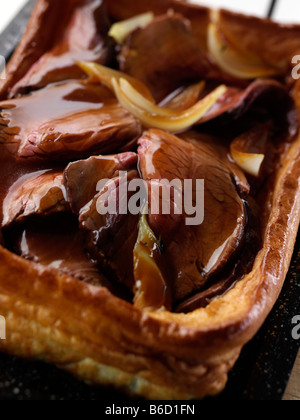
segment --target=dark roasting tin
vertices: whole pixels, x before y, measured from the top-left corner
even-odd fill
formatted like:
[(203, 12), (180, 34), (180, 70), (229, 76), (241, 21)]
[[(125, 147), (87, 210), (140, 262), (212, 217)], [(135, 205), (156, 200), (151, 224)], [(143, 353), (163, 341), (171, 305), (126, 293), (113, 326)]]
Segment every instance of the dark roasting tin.
[[(300, 347), (300, 341), (292, 338), (292, 320), (296, 315), (300, 315), (300, 236), (299, 234), (291, 266), (285, 284), (279, 299), (260, 331), (250, 343), (244, 347), (239, 360), (230, 374), (229, 381), (224, 392), (212, 400), (282, 400)], [(92, 387), (78, 381), (70, 375), (44, 363), (24, 361), (10, 356), (0, 354), (0, 400), (95, 400), (108, 402), (127, 401), (127, 397), (109, 388)], [(27, 22), (36, 0), (30, 0), (0, 36), (0, 54), (8, 61), (19, 41), (26, 27)]]

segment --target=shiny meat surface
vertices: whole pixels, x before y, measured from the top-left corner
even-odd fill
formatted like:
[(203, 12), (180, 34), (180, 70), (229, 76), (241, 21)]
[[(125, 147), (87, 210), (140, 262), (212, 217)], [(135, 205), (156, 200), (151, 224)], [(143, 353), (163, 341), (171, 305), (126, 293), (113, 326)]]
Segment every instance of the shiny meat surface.
[[(137, 166), (138, 156), (134, 153), (125, 153), (116, 156), (98, 157), (93, 157), (86, 160), (72, 163), (66, 168), (64, 176), (68, 199), (74, 213), (79, 215), (79, 225), (86, 232), (88, 248), (94, 259), (99, 262), (102, 268), (109, 272), (109, 274), (129, 287), (133, 287), (133, 250), (136, 239), (139, 215), (119, 214), (119, 188), (121, 172), (126, 173), (127, 178), (126, 191), (129, 182), (133, 179), (138, 178)], [(115, 191), (117, 200), (115, 214), (108, 213), (102, 214), (98, 211), (101, 207), (106, 206), (109, 198)], [(109, 187), (105, 186), (97, 191), (97, 184), (104, 179), (110, 180)], [(125, 200), (127, 206), (127, 197), (120, 197)]]
[(77, 81), (66, 83), (60, 83), (35, 92), (27, 96), (0, 102), (0, 142), (6, 145), (11, 152), (19, 157), (30, 158), (34, 157), (47, 158), (54, 158), (58, 160), (80, 158), (94, 154), (115, 152), (133, 142), (141, 132), (141, 126), (139, 122), (120, 106), (115, 98), (108, 89), (100, 85), (95, 85)]
[(193, 33), (197, 40), (199, 47), (206, 51), (207, 43), (207, 28), (210, 21), (210, 11), (208, 8), (198, 5), (189, 3), (185, 1), (171, 0), (145, 0), (141, 1), (133, 0), (104, 0), (109, 15), (113, 20), (118, 21), (130, 18), (136, 15), (147, 12), (151, 10), (157, 16), (165, 14), (169, 10), (175, 11), (175, 13), (181, 14), (190, 20)]
[(293, 108), (293, 104), (286, 88), (280, 83), (271, 79), (258, 79), (251, 83), (247, 88), (243, 89), (235, 87), (229, 87), (227, 91), (215, 104), (207, 113), (202, 120), (203, 123), (222, 117), (225, 121), (230, 122), (239, 118), (249, 111), (253, 105), (264, 106), (274, 116), (281, 119), (286, 118), (286, 114), (281, 111)]
[(70, 210), (69, 205), (66, 201), (66, 193), (63, 181), (63, 175), (61, 172), (45, 171), (39, 171), (39, 172), (27, 175), (21, 178), (12, 186), (3, 203), (3, 220), (2, 227), (6, 227), (15, 222), (23, 222), (25, 218), (34, 215), (40, 215), (47, 216), (51, 214)]
[[(164, 256), (168, 259), (173, 275), (173, 293), (175, 301), (182, 299), (196, 290), (203, 288), (212, 274), (223, 268), (239, 249), (243, 241), (246, 222), (246, 214), (244, 204), (238, 193), (229, 161), (225, 162), (227, 157), (221, 158), (215, 147), (204, 142), (197, 140), (184, 141), (170, 134), (157, 130), (149, 130), (139, 141), (140, 170), (144, 179), (149, 181), (153, 179), (161, 180), (166, 179), (170, 181), (174, 179), (186, 180), (187, 179), (198, 180), (204, 179), (205, 184), (204, 205), (204, 222), (197, 226), (186, 226), (185, 219), (187, 215), (177, 216), (175, 220), (170, 215), (152, 215), (150, 206), (149, 223), (157, 237), (161, 236), (164, 244)], [(195, 182), (193, 187), (195, 195)]]
[(13, 247), (15, 252), (25, 258), (36, 263), (42, 264), (52, 270), (57, 270), (62, 274), (66, 274), (79, 280), (92, 284), (106, 287), (112, 290), (113, 285), (107, 281), (99, 269), (96, 263), (92, 261), (85, 249), (85, 239), (83, 234), (78, 228), (78, 223), (74, 217), (70, 214), (65, 215), (53, 215), (49, 217), (36, 219), (34, 223), (25, 223), (21, 226)]
[[(195, 291), (201, 290), (212, 276), (223, 268), (239, 250), (243, 242), (247, 218), (243, 200), (249, 193), (249, 186), (244, 175), (229, 159), (226, 154), (226, 147), (216, 139), (192, 131), (182, 134), (183, 139), (158, 130), (150, 130), (143, 135), (139, 142), (139, 173), (137, 169), (137, 156), (133, 153), (125, 153), (117, 156), (95, 157), (82, 161), (71, 163), (65, 171), (64, 176), (68, 200), (73, 211), (79, 215), (79, 225), (88, 233), (88, 250), (105, 270), (109, 270), (117, 279), (132, 289), (133, 283), (133, 249), (137, 238), (139, 215), (122, 214), (118, 211), (114, 214), (102, 214), (102, 208), (107, 208), (110, 197), (114, 195), (117, 199), (117, 210), (119, 210), (119, 189), (122, 179), (119, 171), (125, 171), (127, 184), (134, 179), (139, 179), (140, 175), (148, 183), (150, 208), (149, 223), (157, 238), (161, 238), (161, 243), (164, 249), (161, 259), (168, 268), (168, 277), (172, 278), (171, 285), (174, 302), (185, 298)], [(163, 179), (171, 181), (177, 179), (182, 181), (189, 179), (194, 181), (204, 179), (205, 185), (205, 218), (203, 224), (196, 226), (186, 226), (187, 212), (177, 216), (172, 209), (170, 215), (155, 214), (151, 213), (151, 184)], [(97, 183), (104, 178), (110, 180), (103, 188), (97, 191)], [(121, 198), (128, 202), (132, 194), (126, 196)], [(169, 197), (174, 203), (174, 190)], [(159, 196), (160, 203), (163, 198)]]
[(53, 43), (49, 51), (45, 51), (43, 55), (35, 62), (24, 76), (14, 87), (11, 92), (11, 96), (32, 90), (41, 88), (51, 83), (69, 79), (83, 78), (83, 74), (76, 64), (76, 60), (83, 61), (91, 61), (107, 65), (112, 57), (114, 43), (108, 38), (107, 33), (110, 27), (110, 23), (104, 9), (102, 0), (90, 0), (81, 3), (71, 9), (68, 16), (68, 21), (61, 34)]
[(142, 29), (138, 29), (129, 36), (118, 57), (121, 70), (130, 75), (142, 81), (150, 90), (157, 101), (164, 99), (170, 93), (183, 85), (201, 80), (207, 78), (215, 70), (207, 56), (200, 48), (192, 33), (189, 21), (185, 19), (180, 15), (173, 15), (171, 14), (158, 17), (151, 23)]
[[(119, 154), (120, 155), (102, 156), (95, 156), (85, 160), (70, 163), (64, 172), (64, 180), (67, 191), (68, 200), (74, 213), (79, 214), (83, 208), (94, 198), (97, 193), (97, 183), (103, 179), (110, 179), (118, 177), (120, 171), (126, 171), (137, 167), (138, 157), (136, 153), (130, 152)], [(81, 188), (77, 188), (79, 184)]]
[[(210, 19), (208, 9), (178, 0), (117, 0), (39, 0), (24, 38), (7, 68), (7, 80), (0, 83), (0, 166), (3, 182), (0, 189), (3, 218), (1, 241), (8, 249), (31, 261), (83, 281), (107, 288), (142, 310), (170, 310), (188, 312), (207, 305), (215, 297), (224, 293), (250, 270), (260, 245), (260, 209), (253, 199), (262, 195), (267, 178), (272, 176), (287, 143), (298, 130), (292, 99), (285, 85), (273, 79), (241, 80), (228, 75), (214, 63), (208, 51), (207, 32)], [(118, 46), (108, 35), (111, 23), (151, 10), (155, 14), (154, 20), (143, 28), (135, 29)], [(246, 177), (241, 163), (235, 156), (237, 151), (245, 154), (250, 151), (264, 153), (262, 170)], [(136, 201), (132, 181), (148, 186), (149, 215), (140, 209), (135, 213), (119, 209)], [(130, 74), (133, 87), (144, 85), (140, 93), (147, 91), (147, 101), (119, 78), (127, 79)], [(220, 95), (205, 108), (205, 97), (219, 87)], [(104, 64), (85, 75), (81, 69), (91, 69), (93, 64), (75, 64), (77, 60)], [(170, 210), (168, 214), (162, 214), (167, 201), (164, 193), (169, 193)], [(185, 188), (181, 197), (178, 184), (168, 185), (176, 179)], [(179, 213), (178, 195), (186, 206)], [(116, 211), (107, 208), (115, 197)], [(183, 181), (191, 181), (192, 188), (187, 191)], [(152, 187), (160, 189), (155, 197)], [(184, 124), (174, 124), (181, 117)], [(165, 127), (165, 132), (152, 127)], [(124, 74), (110, 70), (122, 70)]]

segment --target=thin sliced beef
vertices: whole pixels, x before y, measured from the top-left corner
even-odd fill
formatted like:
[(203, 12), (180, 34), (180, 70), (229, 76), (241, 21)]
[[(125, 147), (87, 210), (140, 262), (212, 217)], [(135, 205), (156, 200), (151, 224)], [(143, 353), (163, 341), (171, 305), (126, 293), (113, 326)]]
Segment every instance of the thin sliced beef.
[(83, 207), (91, 201), (99, 191), (97, 191), (97, 183), (103, 179), (109, 179), (116, 178), (119, 174), (120, 171), (127, 171), (132, 169), (136, 169), (138, 158), (137, 154), (132, 152), (122, 153), (122, 154), (107, 156), (95, 156), (86, 160), (74, 162), (68, 165), (68, 166), (64, 172), (64, 180), (67, 191), (68, 200), (74, 213), (79, 214)]
[(250, 186), (246, 177), (245, 173), (235, 164), (230, 155), (226, 142), (223, 138), (212, 137), (211, 135), (200, 133), (194, 130), (189, 130), (177, 136), (187, 142), (191, 143), (196, 144), (198, 149), (206, 155), (207, 159), (211, 159), (213, 161), (217, 158), (224, 165), (229, 169), (236, 185), (237, 190), (240, 196), (246, 198), (250, 195)]
[(280, 83), (271, 79), (257, 79), (249, 85), (246, 89), (242, 89), (235, 87), (229, 87), (226, 92), (212, 107), (201, 120), (201, 124), (218, 118), (223, 118), (224, 122), (230, 122), (241, 117), (254, 105), (257, 107), (264, 105), (266, 110), (274, 119), (278, 118), (282, 121), (289, 117), (288, 112), (290, 109), (292, 113), (295, 107), (286, 88)]
[(96, 263), (92, 261), (86, 250), (84, 233), (79, 230), (76, 218), (70, 213), (65, 214), (57, 214), (44, 218), (40, 217), (34, 219), (34, 224), (31, 219), (26, 220), (24, 224), (19, 225), (17, 231), (10, 231), (7, 243), (14, 252), (26, 259), (45, 266), (52, 270), (58, 270), (60, 274), (64, 274), (94, 285), (106, 287), (113, 292), (117, 292), (111, 282), (108, 282)]
[(199, 46), (205, 50), (207, 45), (207, 31), (210, 20), (210, 9), (199, 5), (189, 3), (184, 1), (172, 0), (145, 0), (141, 1), (131, 0), (104, 0), (110, 17), (115, 21), (119, 21), (130, 18), (136, 15), (150, 11), (151, 11), (157, 16), (165, 14), (170, 10), (183, 15), (186, 18), (190, 20), (193, 33), (197, 40)]
[(189, 21), (185, 19), (180, 15), (174, 14), (169, 14), (158, 17), (144, 28), (135, 30), (128, 38), (121, 51), (118, 58), (121, 70), (126, 73), (142, 81), (150, 90), (157, 101), (161, 101), (169, 94), (180, 87), (200, 80), (215, 77), (219, 72), (213, 65), (204, 51), (200, 48), (198, 43), (192, 32)]
[(12, 153), (23, 158), (32, 158), (36, 157), (59, 160), (81, 158), (94, 154), (116, 152), (123, 148), (129, 148), (141, 132), (141, 124), (123, 108), (119, 104), (110, 91), (103, 86), (74, 81), (74, 82), (56, 84), (23, 97), (0, 102), (0, 142), (8, 147)]
[[(260, 58), (266, 63), (280, 70), (284, 73), (290, 66), (292, 57), (299, 54), (299, 45), (298, 41), (300, 29), (298, 25), (281, 25), (273, 21), (236, 13), (226, 10), (221, 10), (218, 14), (218, 18), (217, 22), (221, 31), (238, 50), (255, 56)], [(193, 32), (202, 48), (206, 48), (207, 44), (207, 33), (208, 26), (211, 21), (211, 10), (205, 7), (185, 1), (175, 0), (145, 0), (141, 1), (131, 0), (105, 0), (110, 17), (115, 20), (121, 20), (126, 19), (138, 14), (147, 12), (151, 10), (157, 15), (165, 14), (170, 9), (183, 15), (191, 21)], [(264, 34), (262, 43), (261, 34)]]
[(246, 222), (246, 213), (244, 203), (239, 194), (230, 163), (225, 156), (221, 157), (214, 145), (213, 137), (210, 146), (207, 141), (201, 142), (200, 134), (195, 140), (184, 141), (170, 134), (157, 130), (150, 130), (144, 134), (139, 143), (140, 170), (143, 178), (147, 181), (165, 179), (169, 181), (176, 179), (183, 181), (189, 179), (194, 180), (193, 187), (193, 197), (195, 197), (195, 180), (204, 180), (204, 220), (201, 225), (191, 226), (186, 226), (186, 220), (188, 216), (184, 211), (182, 216), (177, 215), (176, 219), (169, 215), (152, 215), (150, 206), (149, 223), (157, 237), (161, 237), (164, 245), (164, 256), (169, 262), (173, 277), (173, 296), (175, 301), (181, 300), (197, 290), (201, 290), (206, 284), (211, 276), (223, 268), (237, 252), (240, 248), (244, 238)]
[(3, 203), (3, 220), (2, 227), (7, 227), (14, 222), (23, 222), (25, 218), (35, 215), (40, 215), (47, 216), (52, 214), (71, 210), (66, 200), (66, 193), (63, 181), (63, 176), (62, 172), (46, 171), (40, 171), (22, 177), (11, 187)]
[(28, 29), (7, 70), (8, 74), (8, 79), (2, 89), (3, 93), (9, 89), (11, 97), (17, 94), (40, 88), (54, 82), (70, 79), (83, 78), (83, 74), (76, 64), (75, 60), (92, 61), (102, 64), (109, 64), (113, 51), (113, 45), (107, 34), (110, 24), (109, 20), (105, 12), (102, 0), (63, 0), (39, 0), (30, 22)]
[[(110, 212), (102, 214), (101, 210), (108, 207), (109, 199), (114, 195), (117, 199), (117, 210), (120, 186), (125, 175), (127, 184), (132, 180), (142, 177), (149, 187), (149, 200), (150, 206), (149, 223), (160, 243), (164, 265), (168, 266), (168, 275), (172, 280), (173, 300), (177, 302), (204, 288), (214, 274), (222, 270), (236, 254), (243, 243), (247, 218), (243, 199), (249, 192), (249, 186), (243, 174), (227, 157), (225, 147), (213, 138), (192, 132), (184, 134), (184, 140), (159, 130), (149, 130), (139, 141), (139, 172), (137, 168), (137, 156), (129, 153), (118, 156), (91, 158), (85, 161), (71, 163), (65, 171), (65, 183), (69, 202), (74, 212), (79, 215), (80, 226), (87, 232), (88, 249), (92, 256), (110, 276), (132, 288), (134, 283), (133, 272), (133, 250), (137, 239), (139, 215), (114, 213)], [(154, 214), (150, 183), (159, 184), (164, 180), (171, 181), (175, 179), (182, 181), (193, 180), (193, 188), (197, 179), (205, 179), (204, 221), (201, 225), (187, 226), (186, 219), (192, 215), (185, 213), (178, 215), (171, 209), (170, 215)], [(175, 203), (176, 189), (171, 187), (170, 195), (171, 203)], [(97, 184), (104, 178), (109, 181), (97, 191)], [(128, 192), (125, 202), (131, 198), (131, 192)], [(164, 199), (160, 194), (158, 201)], [(77, 189), (78, 184), (83, 188)]]
[[(99, 157), (92, 157), (85, 161), (71, 163), (67, 168), (64, 175), (67, 190), (68, 200), (74, 212), (79, 215), (80, 227), (86, 231), (89, 252), (92, 256), (110, 276), (125, 284), (131, 289), (134, 283), (133, 276), (133, 249), (137, 238), (138, 230), (139, 215), (119, 214), (119, 187), (123, 176), (126, 174), (125, 185), (125, 192), (128, 188), (128, 184), (132, 179), (139, 178), (137, 167), (138, 156), (133, 153), (125, 153), (117, 156)], [(109, 198), (114, 194), (117, 200), (116, 212), (101, 214), (101, 208), (107, 207)], [(104, 179), (108, 182), (96, 191), (98, 183)], [(127, 196), (121, 198), (127, 207)]]
[[(230, 42), (237, 47), (239, 51), (243, 52), (248, 55), (260, 58), (263, 62), (277, 70), (281, 74), (283, 75), (291, 72), (291, 64), (292, 58), (300, 53), (300, 49), (298, 40), (300, 35), (300, 30), (299, 25), (292, 25), (280, 24), (274, 21), (232, 12), (227, 10), (220, 10), (217, 23), (219, 29)], [(263, 43), (262, 40), (262, 33), (263, 35)]]
[(161, 101), (178, 88), (204, 79), (207, 83), (207, 87), (203, 95), (204, 96), (210, 92), (218, 85), (224, 83), (227, 87), (227, 91), (211, 108), (201, 120), (201, 124), (220, 117), (230, 121), (240, 117), (254, 105), (264, 105), (275, 118), (285, 115), (282, 111), (291, 109), (293, 105), (286, 87), (275, 80), (259, 79), (251, 83), (230, 78), (226, 75), (211, 62), (205, 49), (199, 48), (199, 44), (191, 29), (189, 20), (184, 19), (180, 14), (169, 14), (158, 17), (145, 27), (136, 30), (128, 37), (118, 57), (121, 70), (140, 80), (149, 88), (157, 102)]
[(71, 213), (69, 205), (66, 200), (66, 191), (63, 181), (63, 172), (48, 170), (43, 170), (23, 176), (11, 187), (3, 203), (3, 222), (2, 226), (6, 246), (14, 252), (29, 260), (78, 279), (93, 284), (108, 287), (112, 290), (113, 286), (105, 280), (104, 276), (99, 270), (97, 263), (92, 260), (86, 249), (85, 235), (79, 229), (77, 218)]

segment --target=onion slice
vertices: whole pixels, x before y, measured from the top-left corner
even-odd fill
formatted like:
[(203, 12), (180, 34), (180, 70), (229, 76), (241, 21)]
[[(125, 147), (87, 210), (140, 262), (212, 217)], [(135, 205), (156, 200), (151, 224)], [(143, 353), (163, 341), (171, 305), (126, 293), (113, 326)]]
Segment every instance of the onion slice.
[(112, 80), (114, 77), (116, 80), (125, 79), (141, 94), (151, 102), (156, 103), (151, 93), (144, 83), (140, 82), (138, 79), (134, 78), (116, 70), (91, 62), (87, 62), (77, 61), (77, 65), (89, 76), (99, 81), (106, 86), (111, 90), (114, 91)]
[(225, 36), (221, 36), (217, 26), (215, 23), (210, 23), (208, 31), (208, 48), (211, 55), (222, 70), (235, 77), (246, 79), (253, 79), (261, 77), (267, 77), (276, 75), (277, 73), (275, 69), (270, 67), (263, 63), (259, 57), (252, 56), (244, 54), (236, 49), (226, 40)]
[(244, 172), (255, 177), (259, 177), (263, 163), (265, 159), (265, 154), (268, 147), (268, 142), (271, 136), (272, 126), (268, 121), (267, 123), (259, 124), (247, 132), (239, 136), (231, 143), (230, 148), (231, 155), (233, 159), (240, 168), (244, 170)]
[(148, 223), (146, 214), (142, 214), (139, 223), (139, 231), (137, 241), (134, 250), (134, 275), (135, 279), (134, 294), (134, 306), (143, 310), (164, 310), (166, 306), (170, 307), (170, 294), (167, 285), (161, 272), (157, 264), (156, 260), (161, 256), (159, 240), (155, 236)]
[(138, 15), (126, 20), (118, 22), (112, 25), (108, 34), (119, 44), (123, 44), (126, 39), (130, 33), (139, 28), (143, 28), (152, 22), (154, 18), (154, 12), (148, 12), (143, 14)]
[(237, 165), (247, 173), (255, 177), (259, 177), (261, 167), (265, 158), (265, 154), (261, 154), (247, 153), (236, 150), (235, 148), (231, 146), (231, 155)]
[[(88, 75), (95, 78), (114, 92), (121, 105), (140, 120), (147, 127), (163, 129), (172, 132), (179, 132), (189, 128), (195, 124), (200, 123), (202, 118), (217, 101), (226, 93), (227, 89), (225, 85), (220, 86), (201, 100), (197, 101), (205, 87), (205, 82), (198, 83), (187, 88), (177, 95), (177, 99), (170, 102), (170, 107), (164, 107), (156, 105), (152, 95), (146, 86), (141, 82), (134, 78), (123, 73), (103, 66), (98, 64), (86, 62), (78, 62), (79, 67)], [(181, 109), (189, 105), (193, 102), (193, 105), (186, 109)]]
[(217, 88), (190, 108), (183, 111), (178, 111), (157, 106), (152, 103), (141, 95), (128, 81), (122, 78), (118, 80), (113, 77), (112, 82), (115, 93), (121, 105), (136, 117), (147, 127), (156, 128), (173, 132), (179, 132), (185, 130), (198, 123), (200, 123), (202, 118), (217, 101), (225, 94), (227, 89), (226, 86), (222, 85)]

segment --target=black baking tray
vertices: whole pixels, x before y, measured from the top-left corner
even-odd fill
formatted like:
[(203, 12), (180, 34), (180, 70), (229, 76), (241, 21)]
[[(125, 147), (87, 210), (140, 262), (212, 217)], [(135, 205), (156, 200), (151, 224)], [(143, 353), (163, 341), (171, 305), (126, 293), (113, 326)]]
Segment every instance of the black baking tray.
[[(300, 342), (292, 339), (292, 320), (296, 315), (300, 315), (300, 236), (298, 236), (292, 263), (283, 290), (272, 312), (259, 332), (251, 342), (245, 346), (239, 359), (230, 375), (228, 384), (224, 392), (213, 400), (281, 400), (283, 396), (300, 347)], [(92, 387), (78, 381), (70, 375), (50, 365), (40, 362), (31, 362), (0, 354), (0, 400), (95, 400), (108, 402), (125, 401), (129, 399), (124, 395), (110, 388)], [(30, 0), (17, 16), (0, 36), (0, 54), (9, 60), (24, 31), (35, 0)]]

